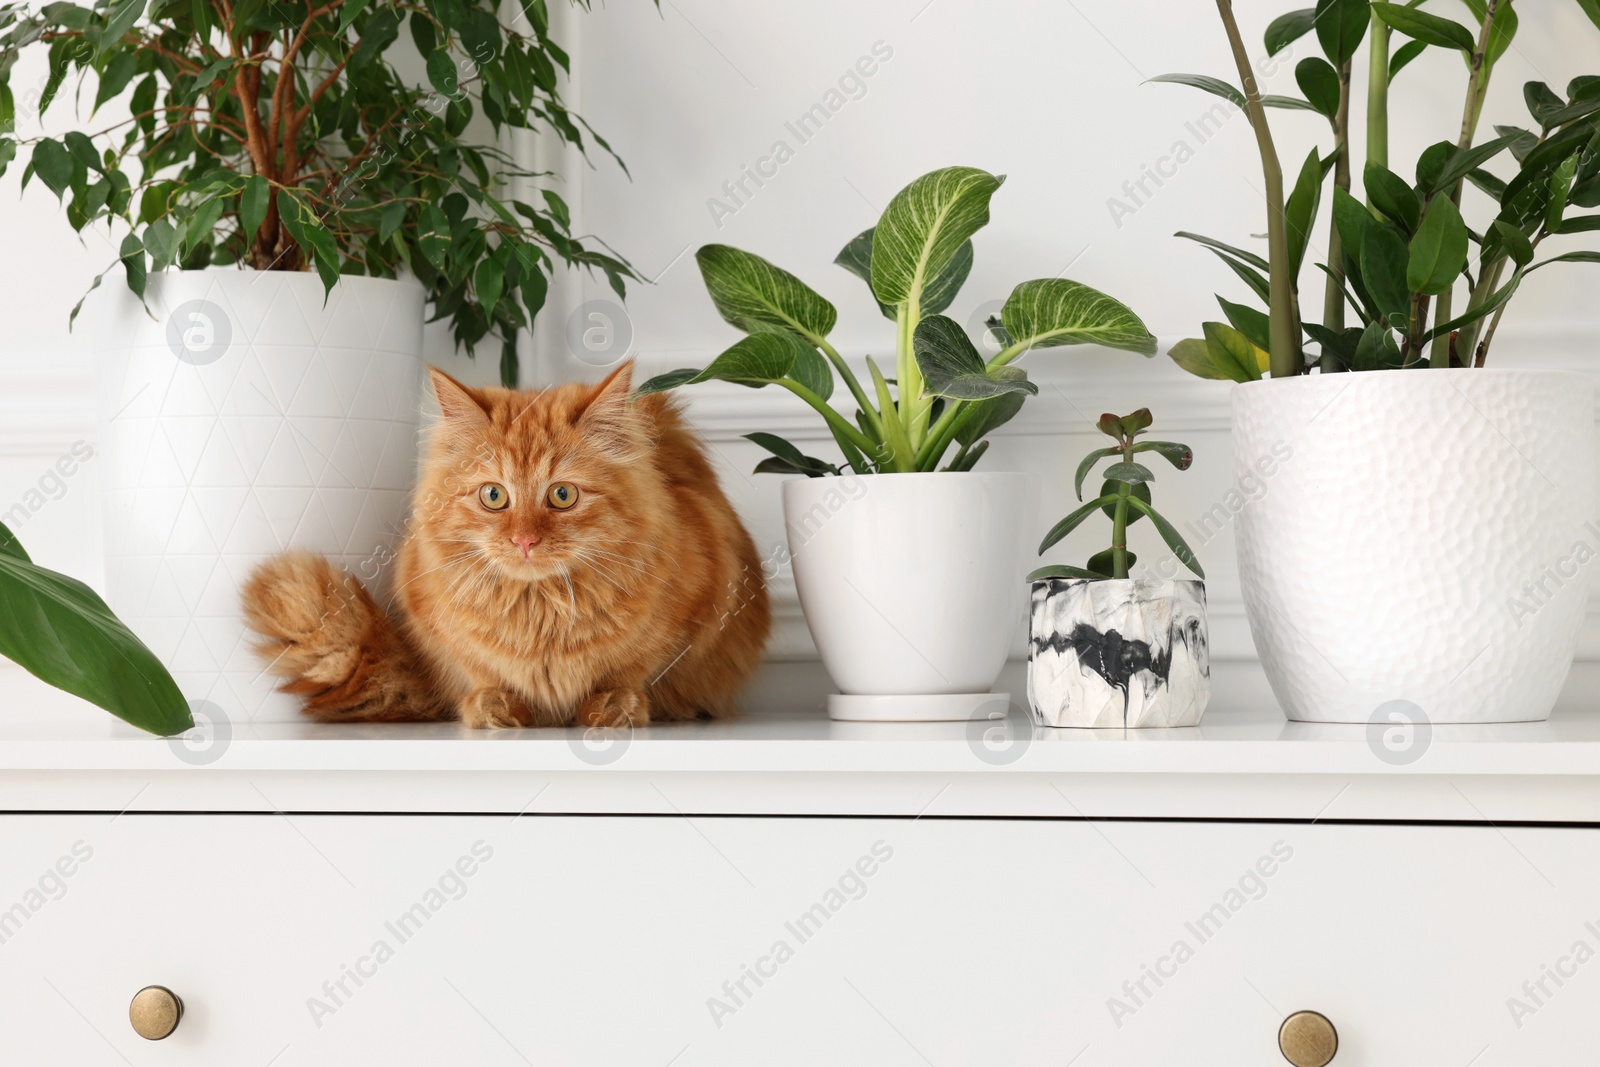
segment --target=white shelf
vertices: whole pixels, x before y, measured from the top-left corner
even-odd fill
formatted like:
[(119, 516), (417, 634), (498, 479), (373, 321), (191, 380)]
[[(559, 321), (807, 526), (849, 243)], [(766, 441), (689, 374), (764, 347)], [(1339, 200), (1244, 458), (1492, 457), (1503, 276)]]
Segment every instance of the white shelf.
[(1289, 723), (1273, 705), (1257, 667), (1218, 663), (1211, 711), (1197, 729), (1134, 731), (1031, 730), (995, 752), (965, 724), (839, 724), (816, 715), (751, 715), (728, 722), (654, 726), (619, 735), (610, 753), (589, 750), (579, 729), (478, 732), (441, 724), (330, 726), (307, 723), (241, 724), (215, 761), (203, 766), (184, 761), (168, 741), (145, 736), (104, 716), (83, 717), (64, 696), (13, 684), (41, 714), (26, 722), (9, 701), (0, 730), (0, 810), (364, 812), (368, 811), (693, 814), (809, 814), (1136, 818), (1230, 818), (1600, 822), (1600, 665), (1578, 664), (1555, 714), (1545, 723), (1437, 727), (1416, 761), (1398, 765), (1379, 758), (1364, 726)]

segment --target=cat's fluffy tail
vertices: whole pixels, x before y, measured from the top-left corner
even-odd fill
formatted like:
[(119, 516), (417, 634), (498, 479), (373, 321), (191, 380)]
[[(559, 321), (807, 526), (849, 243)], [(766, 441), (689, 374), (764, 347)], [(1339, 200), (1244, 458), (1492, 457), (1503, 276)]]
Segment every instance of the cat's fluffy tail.
[(437, 720), (456, 717), (453, 709), (438, 699), (427, 673), (396, 623), (378, 606), (360, 582), (322, 557), (303, 550), (278, 555), (258, 566), (240, 593), (247, 624), (263, 638), (256, 647), (270, 673), (285, 680), (280, 690), (305, 698), (304, 713), (322, 721), (337, 722)]

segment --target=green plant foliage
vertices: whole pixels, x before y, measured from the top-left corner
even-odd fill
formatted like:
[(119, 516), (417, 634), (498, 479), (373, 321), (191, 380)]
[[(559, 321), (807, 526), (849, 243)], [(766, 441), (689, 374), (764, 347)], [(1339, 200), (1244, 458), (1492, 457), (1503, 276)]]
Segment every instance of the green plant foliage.
[(0, 524), (0, 653), (48, 684), (89, 701), (143, 730), (165, 735), (180, 734), (194, 725), (188, 704), (163, 664), (111, 611), (104, 601), (84, 583), (34, 564), (10, 530)]
[[(1466, 0), (1453, 12), (1426, 10), (1418, 3), (1375, 3), (1368, 0), (1320, 0), (1314, 11), (1294, 10), (1271, 21), (1264, 41), (1270, 55), (1314, 29), (1326, 57), (1302, 59), (1295, 78), (1311, 107), (1329, 118), (1333, 144), (1313, 151), (1288, 191), (1262, 107), (1274, 106), (1272, 97), (1251, 98), (1227, 81), (1207, 75), (1165, 75), (1149, 80), (1197, 87), (1246, 108), (1263, 154), (1268, 191), (1268, 255), (1264, 257), (1211, 238), (1179, 232), (1216, 253), (1266, 311), (1220, 299), (1230, 325), (1205, 323), (1205, 337), (1181, 340), (1168, 353), (1180, 366), (1202, 377), (1248, 382), (1260, 376), (1244, 345), (1262, 353), (1273, 374), (1350, 370), (1483, 366), (1508, 303), (1528, 273), (1551, 263), (1600, 263), (1600, 255), (1576, 249), (1535, 261), (1535, 252), (1546, 239), (1600, 232), (1600, 222), (1575, 210), (1600, 206), (1600, 75), (1574, 78), (1563, 93), (1538, 80), (1523, 87), (1532, 126), (1495, 125), (1495, 138), (1477, 143), (1476, 133), (1496, 63), (1511, 49), (1519, 27), (1517, 0)], [(1388, 141), (1389, 81), (1429, 47), (1461, 53), (1465, 95), (1459, 136), (1424, 146), (1409, 169), (1390, 163)], [(1331, 202), (1328, 256), (1314, 265), (1325, 276), (1322, 322), (1302, 320), (1300, 277), (1322, 201)], [(1369, 27), (1377, 25), (1371, 39), (1370, 109), (1351, 80), (1351, 60)], [(1468, 182), (1494, 202), (1486, 217), (1470, 224), (1463, 214), (1463, 189)], [(1356, 161), (1349, 116), (1367, 114), (1369, 158)], [(1238, 44), (1238, 28), (1229, 3), (1218, 7), (1231, 43)], [(1600, 0), (1577, 0), (1583, 11), (1600, 27)], [(1349, 191), (1351, 174), (1362, 177), (1366, 206)], [(1319, 194), (1331, 173), (1335, 185), (1331, 198)], [(1319, 350), (1313, 358), (1304, 354), (1307, 341)]]
[[(895, 365), (888, 374), (869, 356), (865, 383), (827, 339), (837, 320), (834, 306), (790, 273), (753, 254), (722, 245), (704, 246), (696, 256), (707, 290), (723, 319), (747, 334), (703, 369), (679, 369), (645, 381), (639, 393), (656, 393), (710, 380), (786, 388), (821, 414), (843, 456), (843, 465), (806, 456), (787, 441), (765, 433), (749, 438), (772, 454), (756, 470), (819, 477), (847, 468), (856, 473), (970, 471), (988, 448), (987, 435), (1016, 415), (1026, 397), (1039, 391), (1015, 361), (1030, 350), (1088, 343), (1154, 355), (1157, 341), (1138, 317), (1122, 303), (1079, 282), (1060, 278), (1026, 281), (1017, 285), (989, 329), (1004, 338), (1002, 351), (986, 360), (956, 321), (944, 315), (972, 270), (974, 234), (988, 221), (990, 201), (1005, 179), (971, 167), (950, 167), (917, 178), (892, 199), (876, 225), (849, 241), (834, 262), (868, 284), (880, 311), (896, 325)], [(836, 378), (845, 384), (855, 409), (846, 414), (830, 404)]]
[(1147, 408), (1122, 417), (1103, 413), (1097, 427), (1117, 443), (1112, 446), (1091, 451), (1078, 466), (1074, 482), (1076, 497), (1082, 502), (1084, 480), (1096, 464), (1108, 458), (1117, 460), (1101, 472), (1105, 480), (1099, 496), (1075, 509), (1049, 530), (1038, 549), (1041, 556), (1099, 510), (1112, 520), (1112, 546), (1091, 556), (1084, 567), (1053, 564), (1030, 573), (1029, 580), (1048, 578), (1125, 579), (1137, 557), (1127, 549), (1126, 528), (1141, 517), (1148, 517), (1177, 559), (1199, 577), (1205, 577), (1199, 562), (1176, 528), (1152, 507), (1151, 483), (1156, 479), (1151, 469), (1134, 458), (1141, 453), (1153, 453), (1164, 458), (1178, 470), (1187, 470), (1194, 457), (1190, 447), (1173, 442), (1140, 440), (1154, 421)]
[[(7, 113), (0, 118), (0, 174), (22, 149), (28, 154), (23, 184), (36, 177), (62, 200), (74, 230), (97, 224), (126, 233), (119, 256), (130, 288), (142, 295), (150, 271), (234, 264), (260, 270), (315, 270), (330, 289), (342, 273), (391, 278), (409, 270), (427, 287), (434, 318), (450, 320), (455, 340), (470, 353), (485, 342), (499, 342), (503, 380), (516, 383), (516, 337), (539, 313), (556, 262), (604, 274), (620, 297), (634, 272), (625, 260), (572, 233), (568, 207), (550, 188), (531, 204), (507, 195), (510, 179), (535, 179), (495, 144), (478, 143), (467, 131), (474, 116), (485, 117), (497, 137), (509, 128), (539, 128), (585, 153), (612, 149), (563, 103), (558, 83), (571, 62), (550, 35), (546, 0), (534, 0), (504, 22), (491, 0), (431, 0), (414, 6), (354, 0), (103, 0), (86, 7), (60, 0), (37, 8), (15, 3), (0, 5), (0, 112), (14, 111), (10, 75), (23, 49), (46, 49), (51, 67), (37, 109), (44, 115), (69, 74), (96, 88), (92, 111), (125, 98), (132, 115), (85, 133), (17, 139)], [(425, 61), (427, 85), (406, 77), (392, 54), (404, 27)]]

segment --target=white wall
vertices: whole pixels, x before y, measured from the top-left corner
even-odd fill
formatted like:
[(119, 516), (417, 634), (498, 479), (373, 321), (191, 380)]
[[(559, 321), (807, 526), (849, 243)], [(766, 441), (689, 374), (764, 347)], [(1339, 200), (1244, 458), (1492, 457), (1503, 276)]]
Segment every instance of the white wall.
[[(1189, 0), (1026, 2), (1022, 0), (808, 0), (806, 4), (721, 0), (619, 0), (557, 21), (577, 63), (573, 101), (630, 164), (631, 181), (597, 154), (593, 169), (525, 144), (529, 158), (566, 171), (565, 191), (585, 228), (602, 235), (657, 283), (632, 289), (626, 319), (643, 373), (703, 363), (738, 336), (716, 316), (693, 265), (692, 249), (711, 240), (739, 245), (798, 273), (840, 308), (835, 340), (848, 356), (890, 352), (893, 335), (860, 282), (830, 262), (907, 181), (932, 168), (961, 162), (1009, 175), (977, 244), (977, 267), (951, 313), (964, 321), (1024, 279), (1065, 273), (1125, 299), (1166, 343), (1197, 333), (1200, 320), (1219, 317), (1212, 292), (1243, 300), (1243, 289), (1208, 253), (1171, 235), (1186, 228), (1242, 244), (1264, 227), (1257, 156), (1246, 120), (1235, 114), (1203, 144), (1188, 127), (1217, 102), (1191, 89), (1142, 82), (1168, 70), (1232, 75), (1214, 6)], [(94, 361), (66, 332), (67, 312), (115, 250), (102, 235), (74, 236), (49, 192), (36, 183), (19, 200), (20, 161), (0, 182), (0, 306), (0, 511), (11, 506), (75, 440), (93, 438), (89, 383)], [(985, 459), (991, 469), (1032, 469), (1046, 476), (1045, 517), (1064, 510), (1076, 459), (1092, 445), (1096, 415), (1150, 405), (1159, 431), (1194, 445), (1198, 459), (1188, 475), (1158, 472), (1158, 504), (1181, 525), (1223, 499), (1228, 489), (1227, 386), (1193, 380), (1159, 358), (1059, 348), (1026, 359), (1041, 392)], [(778, 543), (777, 477), (748, 475), (758, 454), (739, 434), (764, 427), (825, 450), (821, 427), (784, 394), (707, 386), (693, 393), (693, 413), (724, 462), (724, 478), (764, 547)], [(1496, 362), (1591, 368), (1600, 322), (1594, 267), (1544, 271), (1521, 292), (1501, 332)], [(1600, 65), (1600, 34), (1571, 2), (1528, 0), (1515, 48), (1502, 60), (1484, 122), (1526, 122), (1521, 83), (1539, 77), (1557, 87)], [(1405, 171), (1424, 143), (1454, 137), (1464, 76), (1459, 59), (1439, 52), (1417, 62), (1396, 82), (1395, 157)], [(40, 561), (97, 579), (100, 535), (93, 460), (20, 533)], [(551, 300), (530, 376), (541, 380), (602, 373), (566, 344), (568, 317), (583, 301), (610, 299), (605, 281), (576, 280)], [(1229, 533), (1198, 547), (1210, 574), (1215, 650), (1222, 657), (1253, 655), (1243, 623)], [(873, 46), (892, 51), (816, 135), (802, 144), (784, 125), (820, 101)], [(1282, 154), (1291, 172), (1313, 143), (1328, 147), (1326, 124), (1310, 113), (1274, 112)], [(794, 156), (739, 206), (721, 188), (783, 140)], [(811, 650), (787, 586), (779, 586), (778, 658), (806, 657)], [(1193, 156), (1136, 204), (1123, 189), (1182, 143)], [(1268, 91), (1294, 93), (1293, 62), (1318, 52), (1308, 37), (1264, 73)], [(1266, 22), (1291, 4), (1241, 0), (1236, 5), (1255, 53)], [(471, 366), (436, 335), (429, 355), (471, 378), (493, 380), (494, 359)], [(25, 134), (35, 124), (22, 98), (43, 67), (36, 55), (14, 77)], [(1065, 558), (1086, 556), (1098, 529), (1073, 538)], [(738, 209), (718, 221), (707, 203), (716, 196)], [(71, 112), (58, 103), (48, 129), (59, 135)], [(1136, 530), (1134, 547), (1161, 556), (1146, 530)], [(1600, 625), (1591, 625), (1586, 651), (1600, 657)], [(1321, 290), (1310, 267), (1303, 278), (1314, 307)], [(1136, 209), (1115, 220), (1111, 197)], [(1469, 219), (1487, 205), (1469, 190)]]

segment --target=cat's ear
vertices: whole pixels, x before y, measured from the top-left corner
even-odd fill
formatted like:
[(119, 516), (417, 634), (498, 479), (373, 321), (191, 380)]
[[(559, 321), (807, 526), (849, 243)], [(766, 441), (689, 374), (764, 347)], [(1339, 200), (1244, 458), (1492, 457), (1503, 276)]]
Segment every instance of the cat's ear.
[(475, 393), (443, 371), (430, 365), (428, 371), (444, 420), (463, 426), (487, 424), (488, 419), (484, 408)]
[(635, 407), (632, 395), (633, 361), (623, 363), (595, 388), (595, 392), (576, 421), (588, 439), (609, 453), (620, 458), (631, 458), (649, 450), (648, 430)]

